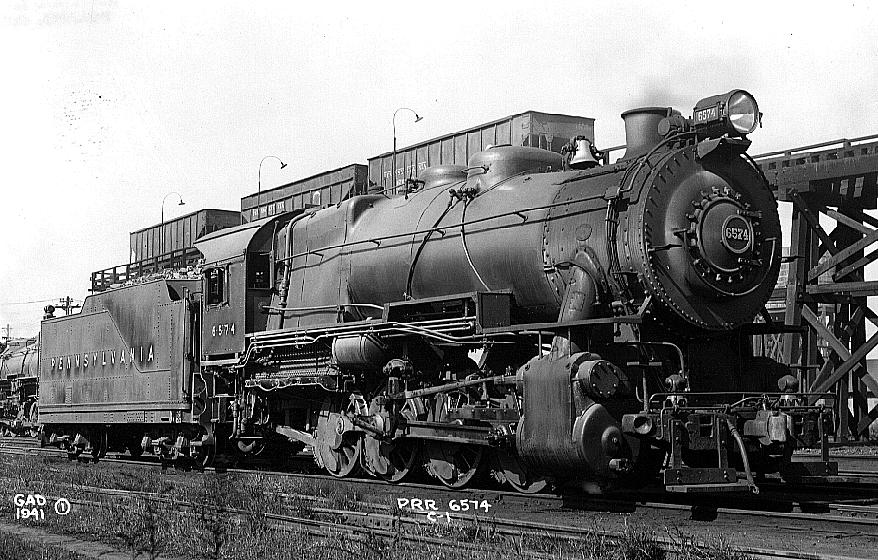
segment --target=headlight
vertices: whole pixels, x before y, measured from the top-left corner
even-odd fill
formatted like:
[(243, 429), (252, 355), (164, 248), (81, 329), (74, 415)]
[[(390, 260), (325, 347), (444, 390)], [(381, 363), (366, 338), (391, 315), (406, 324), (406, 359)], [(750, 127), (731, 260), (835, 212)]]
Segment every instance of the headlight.
[(715, 136), (726, 134), (734, 136), (741, 136), (751, 133), (760, 125), (761, 115), (754, 97), (744, 90), (733, 90), (725, 94), (707, 97), (699, 101), (693, 110), (692, 122), (696, 130)]
[(757, 104), (753, 96), (746, 92), (741, 90), (737, 90), (729, 96), (727, 109), (729, 122), (736, 131), (741, 134), (748, 134), (754, 131), (759, 124), (760, 116)]

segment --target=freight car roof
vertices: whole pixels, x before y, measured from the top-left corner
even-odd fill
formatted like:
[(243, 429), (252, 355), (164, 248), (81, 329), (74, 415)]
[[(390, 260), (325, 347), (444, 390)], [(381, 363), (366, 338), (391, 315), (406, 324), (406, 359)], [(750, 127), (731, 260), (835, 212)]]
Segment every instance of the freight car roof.
[[(208, 208), (203, 209), (199, 209), (173, 218), (166, 219), (163, 223), (165, 226), (168, 226), (176, 222), (182, 221), (186, 219), (201, 213), (212, 216), (221, 215), (229, 215), (237, 219), (239, 213), (235, 210)], [(158, 229), (162, 227), (162, 223), (157, 223), (156, 224), (138, 229), (129, 233), (134, 234), (142, 232), (152, 229)]]
[(242, 211), (248, 210), (256, 206), (257, 198), (261, 197), (262, 203), (271, 202), (290, 194), (294, 194), (336, 183), (355, 179), (358, 170), (365, 176), (368, 166), (361, 164), (349, 164), (332, 170), (324, 171), (271, 188), (264, 188), (258, 193), (251, 193), (241, 198), (241, 207)]
[[(530, 110), (497, 119), (478, 125), (455, 132), (443, 134), (439, 136), (414, 144), (396, 149), (397, 154), (402, 152), (426, 146), (450, 137), (459, 136), (474, 132), (521, 117), (530, 116), (536, 116), (549, 119), (566, 120), (577, 122), (588, 122), (593, 123), (595, 119), (588, 117), (556, 113), (548, 113)], [(393, 151), (388, 151), (369, 158), (367, 159), (370, 161), (392, 155)]]

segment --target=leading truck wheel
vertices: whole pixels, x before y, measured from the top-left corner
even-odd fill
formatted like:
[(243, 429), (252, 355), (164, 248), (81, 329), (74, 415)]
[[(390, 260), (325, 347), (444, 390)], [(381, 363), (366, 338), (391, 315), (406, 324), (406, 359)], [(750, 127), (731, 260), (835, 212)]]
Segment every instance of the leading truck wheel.
[(482, 446), (436, 441), (432, 441), (425, 444), (424, 451), (427, 461), (427, 471), (446, 486), (457, 489), (465, 487), (473, 481), (481, 471), (484, 453)]

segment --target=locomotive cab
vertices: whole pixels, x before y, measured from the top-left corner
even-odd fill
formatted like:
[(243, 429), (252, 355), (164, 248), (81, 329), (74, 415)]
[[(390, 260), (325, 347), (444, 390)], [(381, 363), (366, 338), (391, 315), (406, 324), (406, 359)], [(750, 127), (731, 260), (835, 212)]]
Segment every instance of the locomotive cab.
[(272, 275), (272, 238), (275, 230), (291, 217), (289, 213), (279, 216), (252, 222), (236, 227), (219, 230), (200, 239), (196, 245), (205, 257), (203, 272), (202, 359), (210, 363), (228, 363), (236, 361), (245, 350), (245, 334), (266, 329), (268, 315), (266, 307), (270, 305), (273, 291)]

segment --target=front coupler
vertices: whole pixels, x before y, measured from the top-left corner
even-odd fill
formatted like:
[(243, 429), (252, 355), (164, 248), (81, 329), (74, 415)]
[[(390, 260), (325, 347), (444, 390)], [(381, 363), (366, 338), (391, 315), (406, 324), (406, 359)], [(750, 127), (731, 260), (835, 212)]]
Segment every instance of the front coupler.
[[(686, 492), (750, 491), (757, 494), (759, 490), (754, 481), (745, 447), (732, 417), (719, 411), (673, 406), (657, 410), (625, 415), (622, 424), (624, 433), (652, 439), (652, 445), (666, 450), (668, 457), (663, 476), (666, 489), (673, 492)], [(731, 445), (736, 446), (743, 459), (745, 482), (739, 482), (737, 470), (729, 464), (729, 449)]]
[[(779, 472), (785, 480), (803, 480), (807, 477), (837, 475), (837, 463), (828, 460), (827, 428), (831, 412), (822, 405), (806, 405), (806, 394), (791, 398), (790, 394), (734, 395), (740, 400), (730, 405), (692, 405), (695, 399), (715, 403), (725, 395), (714, 393), (654, 394), (643, 413), (624, 415), (622, 424), (623, 432), (649, 440), (650, 444), (666, 451), (668, 458), (663, 477), (667, 491), (681, 492), (749, 490), (758, 493), (753, 471), (761, 473)], [(819, 443), (822, 453), (820, 461), (792, 462), (793, 451), (799, 447), (812, 447)], [(738, 470), (730, 464), (730, 458), (743, 468), (745, 481), (738, 481)]]

